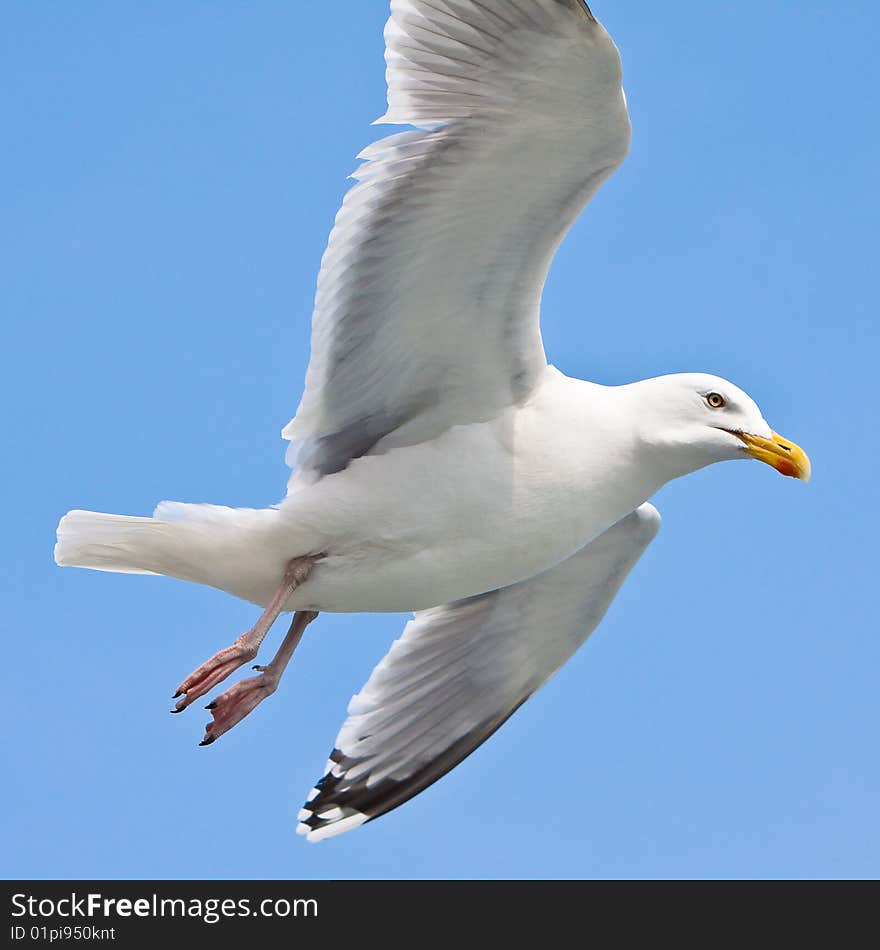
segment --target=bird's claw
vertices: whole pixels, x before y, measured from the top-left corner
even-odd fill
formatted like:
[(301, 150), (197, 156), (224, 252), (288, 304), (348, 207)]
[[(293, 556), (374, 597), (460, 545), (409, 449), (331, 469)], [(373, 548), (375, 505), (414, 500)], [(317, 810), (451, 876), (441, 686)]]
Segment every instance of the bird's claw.
[(183, 681), (172, 698), (178, 701), (171, 713), (179, 713), (186, 709), (192, 702), (204, 695), (225, 679), (236, 670), (255, 657), (257, 651), (248, 639), (248, 635), (244, 634), (236, 640), (234, 644), (220, 651), (200, 666)]
[(244, 680), (232, 686), (205, 707), (212, 715), (212, 721), (206, 725), (206, 734), (200, 745), (209, 745), (236, 725), (258, 706), (266, 698), (276, 691), (278, 679), (268, 667), (263, 667), (262, 675)]

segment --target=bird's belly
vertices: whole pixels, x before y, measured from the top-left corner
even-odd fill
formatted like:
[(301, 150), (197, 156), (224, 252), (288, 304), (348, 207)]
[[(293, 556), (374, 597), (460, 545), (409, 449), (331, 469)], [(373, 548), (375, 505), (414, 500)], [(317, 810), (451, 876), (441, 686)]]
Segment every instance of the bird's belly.
[(307, 583), (290, 599), (290, 608), (339, 612), (393, 612), (419, 610), (504, 587), (543, 572), (575, 552), (646, 499), (643, 488), (626, 484), (612, 472), (599, 480), (562, 457), (548, 457), (547, 447), (539, 444), (531, 454), (521, 439), (512, 453), (509, 433), (485, 425), (464, 427), (430, 443), (356, 461), (348, 470), (323, 480), (305, 492), (321, 491), (313, 496), (315, 524), (328, 532), (321, 557)]
[(334, 612), (397, 612), (421, 610), (506, 586), (541, 572), (573, 552), (558, 545), (544, 544), (540, 538), (528, 550), (522, 543), (525, 537), (521, 534), (509, 537), (469, 537), (450, 542), (445, 539), (426, 539), (426, 546), (421, 550), (400, 554), (366, 543), (356, 551), (329, 553), (317, 564), (308, 582), (290, 603), (295, 607)]

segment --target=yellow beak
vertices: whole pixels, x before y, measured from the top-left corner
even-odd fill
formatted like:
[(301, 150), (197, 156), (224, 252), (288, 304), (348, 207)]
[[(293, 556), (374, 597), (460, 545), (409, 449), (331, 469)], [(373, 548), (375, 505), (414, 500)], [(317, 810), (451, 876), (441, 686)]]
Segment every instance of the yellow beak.
[(785, 439), (774, 432), (771, 439), (746, 433), (737, 432), (736, 434), (745, 445), (749, 455), (773, 467), (784, 476), (797, 478), (808, 483), (811, 476), (811, 464), (808, 456), (798, 445)]

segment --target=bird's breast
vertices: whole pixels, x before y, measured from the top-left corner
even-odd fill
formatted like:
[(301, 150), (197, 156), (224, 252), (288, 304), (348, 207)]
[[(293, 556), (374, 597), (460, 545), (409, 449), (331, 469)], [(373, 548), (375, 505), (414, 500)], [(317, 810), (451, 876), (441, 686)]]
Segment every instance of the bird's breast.
[(431, 441), (356, 460), (343, 472), (323, 479), (300, 499), (317, 531), (326, 533), (324, 559), (302, 591), (303, 606), (335, 611), (402, 611), (423, 609), (513, 584), (548, 569), (575, 552), (644, 501), (647, 496), (631, 460), (628, 439), (616, 437), (613, 427), (593, 427), (572, 409), (570, 400), (555, 398), (509, 412), (490, 422), (454, 427)]

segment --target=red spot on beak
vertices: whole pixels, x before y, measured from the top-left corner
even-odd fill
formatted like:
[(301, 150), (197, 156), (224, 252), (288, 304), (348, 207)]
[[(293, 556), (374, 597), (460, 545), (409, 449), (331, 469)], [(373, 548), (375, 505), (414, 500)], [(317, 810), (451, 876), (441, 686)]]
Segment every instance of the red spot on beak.
[(792, 462), (785, 459), (779, 459), (774, 466), (778, 472), (785, 476), (792, 477), (799, 477), (799, 473), (797, 467)]

